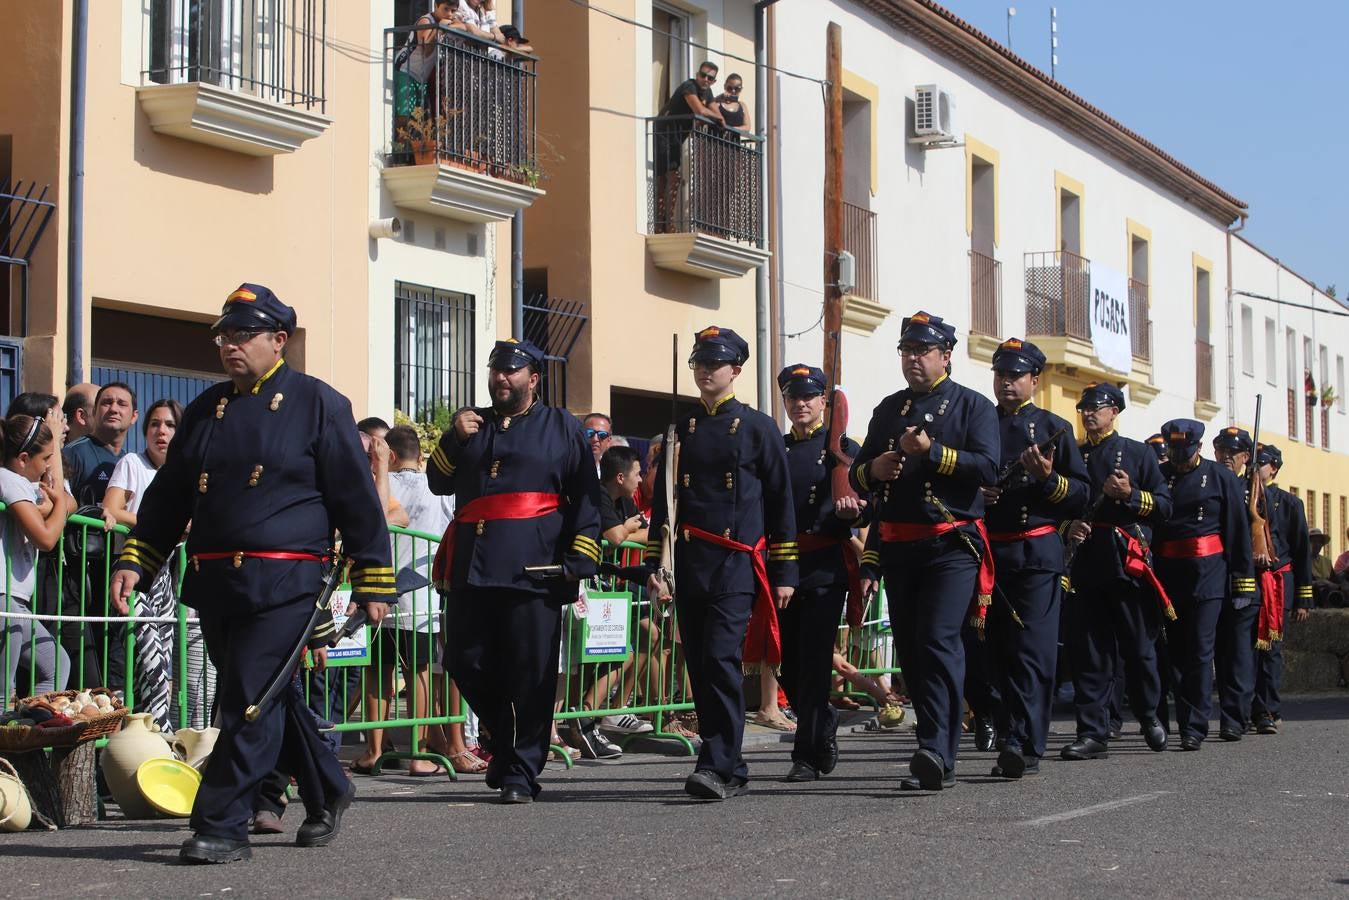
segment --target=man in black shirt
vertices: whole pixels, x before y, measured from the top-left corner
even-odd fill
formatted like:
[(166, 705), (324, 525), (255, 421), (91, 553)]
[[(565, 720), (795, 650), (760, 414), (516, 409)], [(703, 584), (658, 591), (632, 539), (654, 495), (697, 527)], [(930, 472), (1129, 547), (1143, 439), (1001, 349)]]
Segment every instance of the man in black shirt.
[(724, 118), (713, 106), (714, 96), (711, 89), (717, 78), (718, 67), (709, 60), (700, 65), (696, 76), (681, 83), (674, 91), (658, 115), (663, 121), (656, 122), (653, 131), (653, 164), (656, 181), (656, 206), (653, 232), (659, 233), (681, 232), (689, 229), (679, 222), (678, 201), (681, 178), (681, 161), (682, 147), (694, 128), (694, 115), (710, 119), (724, 126)]

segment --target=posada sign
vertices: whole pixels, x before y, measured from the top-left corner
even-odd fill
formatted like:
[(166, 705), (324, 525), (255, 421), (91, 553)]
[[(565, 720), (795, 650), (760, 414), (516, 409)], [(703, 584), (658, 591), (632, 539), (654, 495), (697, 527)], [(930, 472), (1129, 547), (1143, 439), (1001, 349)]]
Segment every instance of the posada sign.
[(1132, 361), (1130, 304), (1127, 278), (1124, 273), (1093, 263), (1091, 267), (1089, 310), (1090, 330), (1094, 353), (1107, 369), (1127, 374), (1131, 371)]

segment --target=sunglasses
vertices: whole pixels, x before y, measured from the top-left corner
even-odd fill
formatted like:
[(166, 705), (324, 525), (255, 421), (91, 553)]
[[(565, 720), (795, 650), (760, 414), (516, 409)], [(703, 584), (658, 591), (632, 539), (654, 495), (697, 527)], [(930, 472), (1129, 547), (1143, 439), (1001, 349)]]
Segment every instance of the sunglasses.
[(718, 77), (714, 74), (701, 71), (697, 73), (697, 78), (707, 80), (710, 82), (715, 83)]
[(729, 93), (738, 93), (742, 91), (743, 87), (742, 85), (735, 85), (733, 86), (728, 84), (724, 89)]
[(611, 433), (607, 431), (599, 430), (592, 428), (585, 428), (584, 432), (587, 439), (597, 439), (601, 441), (609, 439), (611, 437)]

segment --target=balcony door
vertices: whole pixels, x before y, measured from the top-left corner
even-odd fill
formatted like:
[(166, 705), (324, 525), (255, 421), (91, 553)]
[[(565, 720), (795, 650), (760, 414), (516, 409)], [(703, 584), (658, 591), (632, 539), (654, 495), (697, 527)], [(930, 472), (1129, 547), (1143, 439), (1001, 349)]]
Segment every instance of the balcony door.
[(652, 3), (652, 46), (651, 75), (652, 93), (650, 110), (652, 115), (659, 114), (675, 88), (691, 76), (690, 20), (687, 14), (658, 3)]

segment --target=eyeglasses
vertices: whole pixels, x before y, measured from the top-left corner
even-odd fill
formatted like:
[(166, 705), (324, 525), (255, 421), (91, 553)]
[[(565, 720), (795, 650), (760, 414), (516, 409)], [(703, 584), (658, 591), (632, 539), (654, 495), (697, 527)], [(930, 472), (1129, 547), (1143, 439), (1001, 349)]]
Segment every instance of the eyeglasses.
[(599, 430), (592, 428), (585, 428), (584, 432), (587, 439), (597, 439), (601, 441), (609, 439), (611, 437), (611, 433), (607, 431)]
[(716, 83), (717, 78), (716, 74), (701, 71), (697, 73), (697, 78), (707, 80), (712, 83)]
[(263, 330), (233, 330), (214, 333), (212, 337), (213, 343), (218, 347), (223, 347), (226, 343), (239, 348), (244, 345), (260, 334), (269, 333)]
[(938, 349), (937, 345), (905, 343), (898, 346), (897, 350), (900, 355), (915, 358), (919, 358), (924, 356), (933, 351)]
[(738, 93), (742, 91), (743, 85), (733, 85), (727, 84), (725, 90), (729, 93)]

